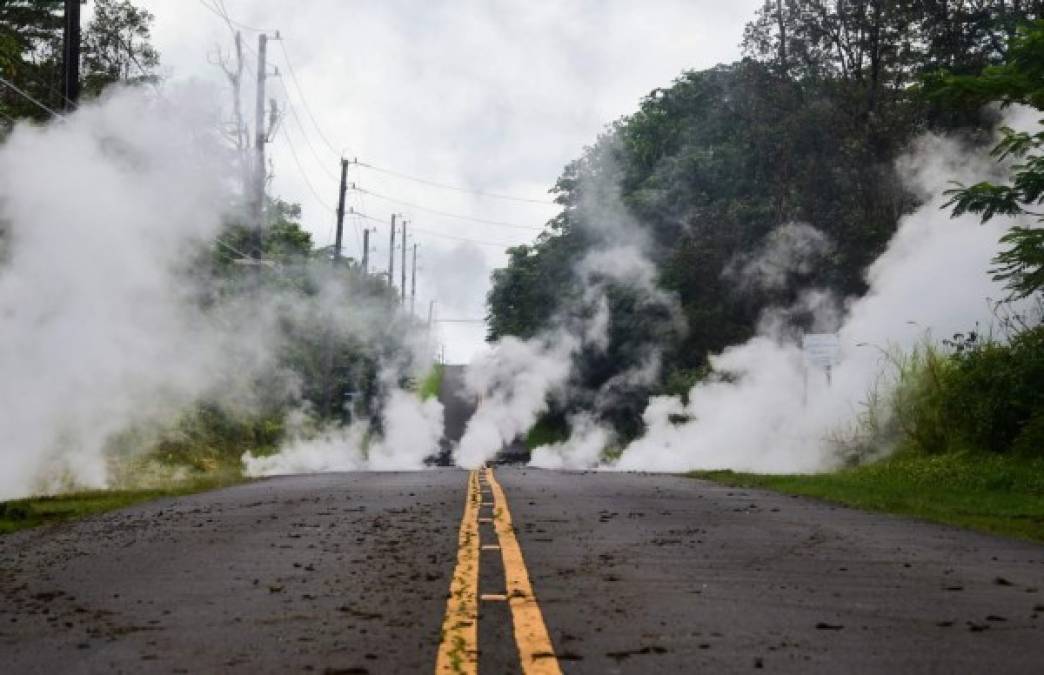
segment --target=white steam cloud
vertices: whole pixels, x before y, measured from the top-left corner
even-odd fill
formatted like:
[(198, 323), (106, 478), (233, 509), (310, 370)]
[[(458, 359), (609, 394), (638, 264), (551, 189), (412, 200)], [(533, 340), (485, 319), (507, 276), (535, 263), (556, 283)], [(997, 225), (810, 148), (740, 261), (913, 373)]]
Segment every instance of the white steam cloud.
[[(207, 255), (237, 202), (235, 158), (222, 141), (219, 93), (194, 86), (169, 87), (161, 98), (140, 90), (114, 90), (97, 102), (44, 126), (17, 125), (0, 147), (0, 500), (73, 487), (108, 487), (113, 482), (112, 439), (129, 429), (164, 428), (190, 405), (205, 399), (231, 408), (253, 410), (262, 399), (300, 403), (300, 382), (277, 359), (290, 339), (287, 326), (304, 333), (313, 325), (372, 346), (389, 330), (408, 337), (411, 326), (376, 300), (345, 297), (345, 285), (313, 279), (320, 290), (306, 300), (301, 295), (273, 290), (262, 298), (224, 297), (197, 276), (199, 258)], [(431, 404), (410, 403), (407, 393), (391, 391), (384, 443), (374, 438), (367, 463), (302, 461), (296, 465), (389, 468), (416, 465), (420, 447), (432, 448), (436, 411)], [(412, 358), (397, 371), (416, 370), (426, 365), (422, 339), (414, 341)], [(326, 455), (345, 453), (330, 433), (354, 438), (357, 428), (329, 433), (321, 439), (334, 447)], [(286, 452), (299, 452), (305, 441), (297, 437)], [(399, 417), (424, 420), (422, 424), (397, 424)]]
[(786, 287), (794, 274), (807, 274), (813, 270), (816, 263), (833, 250), (833, 244), (825, 234), (810, 225), (802, 223), (788, 223), (774, 230), (765, 240), (759, 248), (750, 254), (738, 256), (724, 270), (724, 277), (737, 281), (741, 287), (755, 287), (765, 289), (780, 289)]
[(248, 452), (243, 457), (245, 472), (251, 476), (340, 471), (373, 470), (418, 470), (424, 468), (426, 459), (438, 453), (443, 429), (443, 407), (436, 399), (422, 401), (412, 392), (394, 388), (384, 409), (385, 425), (383, 437), (374, 438), (368, 421), (361, 421), (345, 426), (325, 429), (318, 433), (294, 433), (278, 454), (268, 456), (256, 457)]
[[(497, 453), (526, 434), (548, 408), (549, 398), (568, 397), (569, 382), (574, 375), (574, 360), (583, 349), (602, 353), (609, 347), (611, 319), (607, 294), (611, 286), (623, 286), (637, 293), (640, 306), (663, 307), (677, 325), (677, 300), (656, 285), (656, 269), (645, 253), (645, 232), (628, 216), (612, 190), (597, 184), (585, 198), (583, 209), (602, 242), (586, 254), (575, 267), (575, 279), (581, 294), (554, 320), (551, 328), (535, 338), (523, 341), (509, 336), (498, 341), (490, 352), (473, 361), (466, 370), (466, 385), (479, 404), (453, 457), (458, 465), (473, 468), (495, 457)], [(621, 373), (603, 386), (595, 397), (608, 403), (621, 389), (654, 381), (659, 371), (660, 353), (652, 346), (638, 367)], [(548, 465), (572, 465), (575, 453), (586, 454), (594, 441), (571, 442), (541, 454)], [(593, 417), (576, 417), (577, 425), (586, 430), (594, 424)], [(608, 432), (596, 430), (598, 437), (609, 438)]]
[[(1000, 236), (1011, 223), (1001, 220), (982, 226), (974, 215), (951, 220), (942, 193), (952, 179), (971, 182), (995, 170), (981, 152), (970, 153), (953, 140), (927, 135), (901, 163), (907, 182), (929, 200), (916, 212), (903, 218), (886, 251), (867, 269), (868, 294), (850, 301), (838, 333), (843, 354), (828, 383), (825, 372), (805, 365), (801, 348), (780, 332), (776, 321), (750, 342), (730, 348), (711, 360), (715, 370), (733, 376), (728, 380), (699, 384), (690, 391), (687, 405), (674, 398), (653, 399), (645, 413), (646, 434), (625, 449), (615, 468), (669, 471), (721, 468), (767, 472), (806, 472), (828, 469), (838, 461), (834, 439), (850, 430), (874, 386), (880, 384), (884, 368), (882, 350), (911, 348), (929, 333), (942, 338), (991, 321), (989, 299), (1004, 298), (1005, 291), (988, 273)], [(671, 415), (689, 420), (672, 424)], [(831, 314), (833, 302), (821, 303)], [(822, 324), (834, 322), (830, 315)]]
[(479, 397), (479, 404), (468, 425), (454, 457), (459, 467), (474, 468), (493, 458), (502, 448), (527, 432), (547, 408), (548, 395), (563, 388), (571, 374), (571, 364), (573, 357), (582, 345), (582, 341), (567, 331), (561, 330), (544, 338), (525, 341), (507, 337), (500, 341), (492, 352), (481, 357), (467, 368), (465, 378), (468, 389)]
[(0, 224), (6, 239), (6, 259), (0, 266), (0, 457), (0, 499), (53, 488), (69, 473), (83, 486), (105, 487), (108, 476), (102, 450), (109, 437), (135, 420), (146, 419), (201, 395), (215, 381), (210, 373), (221, 371), (221, 342), (210, 319), (196, 310), (177, 265), (195, 245), (218, 232), (226, 189), (216, 177), (228, 175), (215, 138), (200, 134), (200, 129), (216, 129), (216, 111), (205, 106), (208, 95), (183, 91), (177, 114), (133, 92), (119, 92), (101, 105), (86, 105), (78, 113), (44, 127), (17, 126), (0, 150)]
[[(940, 339), (995, 321), (991, 304), (1007, 294), (988, 274), (1000, 237), (1013, 222), (999, 219), (982, 226), (975, 215), (952, 219), (941, 195), (954, 179), (968, 184), (996, 174), (997, 168), (981, 149), (969, 149), (950, 139), (929, 135), (922, 138), (899, 165), (907, 184), (925, 199), (923, 207), (902, 219), (886, 250), (866, 271), (869, 292), (843, 303), (823, 289), (805, 289), (794, 306), (765, 311), (757, 336), (710, 359), (715, 373), (726, 374), (695, 385), (686, 397), (653, 397), (644, 413), (645, 433), (610, 460), (604, 456), (613, 436), (586, 415), (572, 419), (573, 435), (568, 441), (535, 449), (532, 462), (536, 466), (666, 471), (725, 468), (763, 472), (806, 472), (829, 469), (839, 463), (838, 439), (851, 438), (870, 393), (880, 387), (888, 388), (888, 365), (882, 354), (891, 349), (910, 349), (923, 339)], [(795, 274), (808, 274), (819, 257), (829, 253), (833, 245), (823, 234), (804, 224), (787, 224), (771, 234), (757, 252), (735, 261), (723, 273), (737, 283), (771, 289), (784, 287)], [(842, 358), (828, 378), (825, 371), (807, 365), (791, 317), (811, 313), (814, 331), (838, 332)], [(1026, 128), (1026, 119), (1008, 122)]]

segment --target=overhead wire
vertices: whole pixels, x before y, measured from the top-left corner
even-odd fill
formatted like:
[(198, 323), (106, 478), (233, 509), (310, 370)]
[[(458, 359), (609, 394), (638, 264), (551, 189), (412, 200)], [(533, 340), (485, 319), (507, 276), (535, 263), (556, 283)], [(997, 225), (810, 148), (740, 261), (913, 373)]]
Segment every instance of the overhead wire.
[(233, 19), (231, 18), (223, 0), (215, 0), (216, 5), (220, 8), (222, 15), (226, 18), (228, 22), (243, 30), (259, 33), (264, 33), (271, 32), (269, 29), (254, 27)]
[(387, 175), (442, 189), (489, 198), (525, 203), (529, 203), (553, 206), (558, 206), (556, 202), (549, 200), (529, 198), (471, 189), (439, 182), (376, 166), (370, 163), (353, 160), (353, 164)]
[(230, 29), (237, 27), (243, 30), (260, 33), (265, 33), (270, 32), (266, 29), (257, 28), (242, 23), (231, 18), (223, 1), (217, 1), (212, 5), (204, 0), (198, 0), (200, 4), (220, 18), (228, 25)]
[[(353, 160), (353, 164), (384, 174), (438, 188), (485, 197), (511, 201), (556, 206), (556, 202), (544, 199), (537, 199), (471, 189), (431, 180), (396, 171), (365, 162)], [(323, 131), (309, 105), (307, 99), (288, 54), (284, 39), (279, 42), (285, 64), (300, 98), (303, 106), (317, 133), (332, 154), (338, 157), (343, 157), (343, 150), (336, 149)]]
[(214, 240), (218, 245), (226, 249), (238, 254), (244, 258), (252, 258), (254, 257), (245, 253), (233, 246), (225, 242), (222, 239), (218, 238)]
[(511, 243), (482, 240), (445, 234), (437, 231), (424, 228), (411, 223), (410, 225), (413, 231), (423, 233), (432, 236), (453, 240), (500, 248), (505, 249), (520, 245), (519, 243)]
[[(408, 207), (446, 217), (498, 226), (539, 231), (544, 228), (469, 216), (434, 209), (371, 191), (360, 190), (353, 184), (351, 189)], [(343, 152), (337, 150), (323, 131), (316, 118), (309, 104), (285, 45), (286, 39), (279, 42), (285, 65), (296, 90), (302, 107), (309, 118), (316, 132), (329, 151), (338, 158), (343, 158)], [(472, 190), (419, 178), (366, 163), (355, 160), (351, 164), (445, 189), (519, 202), (554, 204), (554, 202)], [(337, 180), (318, 156), (292, 101), (289, 89), (282, 83), (292, 115), (300, 128), (312, 153), (328, 176)]]
[(281, 126), (279, 129), (287, 143), (289, 149), (303, 180), (317, 202), (331, 213), (336, 213), (336, 209), (328, 204), (319, 194), (305, 172), (297, 152), (285, 128)]
[[(377, 172), (443, 189), (485, 197), (525, 203), (554, 205), (554, 202), (470, 189), (430, 180), (395, 171), (354, 159), (350, 164)], [(490, 225), (540, 232), (543, 228), (443, 211), (361, 188), (351, 182), (350, 189), (360, 195), (360, 202), (364, 201), (361, 196), (368, 194), (380, 199), (444, 217)], [(287, 50), (284, 40), (279, 40), (284, 63), (292, 81), (301, 105), (320, 139), (333, 156), (343, 158), (344, 153), (336, 148), (323, 131), (309, 103)], [(311, 153), (326, 176), (332, 180), (339, 181), (320, 156), (302, 120), (285, 81), (280, 78), (280, 84), (286, 97), (287, 106)], [(305, 172), (301, 158), (285, 128), (280, 128), (295, 163), (309, 191), (319, 204), (329, 212), (336, 213), (336, 209), (323, 199)], [(199, 0), (202, 5), (224, 21), (232, 32), (234, 26), (257, 32), (268, 32), (239, 22), (231, 18), (222, 0), (213, 0), (213, 6), (204, 0)], [(446, 234), (414, 226), (414, 230), (438, 237), (496, 247), (509, 247), (515, 245), (502, 242), (492, 242)], [(382, 223), (351, 208), (348, 214)], [(358, 222), (353, 219), (357, 245), (361, 246)]]
[[(502, 248), (510, 248), (519, 245), (518, 243), (497, 242), (470, 238), (451, 235), (417, 226), (411, 223), (410, 229), (415, 232), (419, 232), (433, 236), (446, 239)], [(386, 224), (388, 219), (382, 219), (376, 218), (364, 213), (353, 211), (353, 213), (363, 219), (382, 224)]]
[(297, 90), (303, 106), (319, 136), (333, 155), (339, 158), (343, 156), (343, 150), (336, 149), (323, 132), (316, 119), (309, 105), (303, 89), (297, 76), (296, 72), (290, 59), (285, 44), (286, 40), (280, 40), (279, 44), (286, 67)]
[(291, 98), (288, 90), (282, 78), (277, 78), (286, 97), (287, 106), (301, 133), (312, 155), (316, 160), (318, 166), (333, 180), (339, 181), (339, 176), (337, 176), (326, 166), (326, 162), (320, 156), (303, 125)]
[(0, 84), (3, 84), (27, 100), (46, 112), (57, 118), (63, 118), (63, 115), (47, 106), (25, 91), (13, 83), (1, 76), (0, 77)]
[(480, 223), (510, 228), (540, 231), (543, 227), (533, 226), (481, 218), (434, 209), (362, 188), (353, 185), (352, 189), (359, 192), (365, 193), (380, 199), (441, 216)]

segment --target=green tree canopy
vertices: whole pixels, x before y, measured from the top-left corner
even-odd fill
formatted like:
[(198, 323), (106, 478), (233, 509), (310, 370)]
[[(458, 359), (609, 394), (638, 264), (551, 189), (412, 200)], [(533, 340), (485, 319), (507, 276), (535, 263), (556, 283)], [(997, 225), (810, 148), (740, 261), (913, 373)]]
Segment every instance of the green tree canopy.
[[(1044, 132), (1029, 133), (1004, 127), (1001, 140), (991, 152), (997, 161), (1009, 161), (1009, 181), (1002, 184), (985, 181), (969, 186), (961, 186), (948, 192), (954, 217), (966, 213), (977, 213), (986, 222), (999, 215), (1029, 215), (1037, 218), (1037, 227), (1014, 226), (1000, 239), (1003, 247), (995, 258), (994, 279), (1005, 282), (1014, 297), (1022, 298), (1044, 291), (1044, 230), (1039, 225), (1044, 216), (1039, 210), (1044, 198)], [(1039, 110), (1044, 109), (1044, 21), (1038, 20), (1021, 28), (1011, 40), (1005, 63), (985, 68), (980, 75), (963, 75), (944, 72), (929, 78), (928, 89), (934, 97), (947, 101), (978, 105), (998, 101), (1001, 105), (1024, 104)]]

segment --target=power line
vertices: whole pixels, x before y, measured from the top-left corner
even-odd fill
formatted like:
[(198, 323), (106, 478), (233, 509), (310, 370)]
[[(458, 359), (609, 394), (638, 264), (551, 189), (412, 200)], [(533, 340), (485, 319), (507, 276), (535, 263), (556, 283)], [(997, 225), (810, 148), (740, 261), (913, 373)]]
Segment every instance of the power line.
[[(497, 242), (468, 238), (445, 234), (440, 232), (419, 227), (414, 224), (411, 224), (412, 231), (419, 232), (433, 236), (453, 240), (501, 248), (511, 248), (520, 244), (515, 243)], [(379, 219), (354, 210), (351, 213), (363, 219), (382, 224), (386, 224), (388, 219)]]
[(452, 235), (448, 235), (440, 232), (419, 227), (411, 224), (413, 231), (422, 233), (451, 240), (477, 244), (486, 246), (497, 247), (504, 249), (520, 245), (517, 243), (511, 243), (480, 240)]
[(62, 118), (63, 116), (42, 103), (32, 96), (8, 80), (0, 76), (0, 82), (14, 91), (43, 110), (58, 118)]
[(228, 22), (243, 30), (259, 33), (264, 33), (271, 32), (270, 30), (251, 26), (230, 18), (229, 13), (225, 4), (224, 0), (214, 0), (221, 10), (221, 12), (226, 18)]
[(303, 107), (311, 120), (319, 136), (334, 155), (339, 158), (342, 157), (342, 152), (336, 149), (323, 132), (310, 108), (306, 97), (298, 79), (285, 47), (285, 40), (279, 41), (279, 43), (288, 71), (301, 99)]
[(383, 200), (442, 216), (485, 224), (520, 229), (539, 231), (543, 230), (544, 228), (500, 221), (484, 219), (465, 215), (451, 213), (429, 208), (424, 206), (409, 202), (361, 188), (352, 185), (352, 189), (358, 192), (370, 195)]
[(379, 167), (369, 163), (354, 160), (353, 163), (361, 167), (399, 178), (438, 188), (484, 197), (517, 202), (557, 206), (559, 205), (554, 201), (521, 197), (496, 193), (486, 192), (438, 182)]
[(231, 18), (223, 2), (216, 2), (214, 6), (203, 0), (199, 0), (200, 4), (225, 22), (234, 33), (234, 26), (244, 30), (260, 33), (266, 33), (271, 31), (250, 26), (242, 23)]
[(248, 259), (253, 257), (230, 245), (219, 238), (215, 240), (218, 245), (231, 251), (243, 257)]
[(290, 94), (282, 78), (277, 78), (286, 96), (287, 105), (312, 155), (316, 160), (321, 169), (333, 180), (339, 181), (339, 177), (335, 176), (326, 166), (326, 162), (319, 155), (314, 145), (311, 141), (306, 130), (290, 97)]
[(51, 93), (62, 99), (63, 105), (66, 103), (70, 104), (74, 109), (78, 107), (78, 104), (67, 97), (60, 91), (50, 84), (42, 77), (38, 74), (31, 71), (26, 71), (25, 74), (31, 76), (35, 82), (37, 84), (47, 89)]
[(301, 163), (297, 153), (284, 126), (280, 126), (279, 130), (282, 134), (287, 143), (289, 149), (302, 178), (309, 190), (319, 204), (332, 213), (337, 211), (324, 201), (309, 179)]

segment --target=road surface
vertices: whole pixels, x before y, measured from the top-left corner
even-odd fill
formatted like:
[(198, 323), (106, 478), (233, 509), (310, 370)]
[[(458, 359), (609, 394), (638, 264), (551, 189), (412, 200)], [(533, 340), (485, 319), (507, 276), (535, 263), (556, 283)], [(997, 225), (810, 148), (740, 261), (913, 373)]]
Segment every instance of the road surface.
[[(432, 673), (447, 659), (465, 672), (502, 673), (536, 672), (605, 673), (782, 672), (792, 673), (1039, 672), (1044, 661), (1044, 547), (758, 491), (738, 490), (678, 477), (607, 473), (568, 473), (497, 467), (492, 478), (459, 470), (282, 477), (199, 495), (163, 500), (73, 523), (0, 537), (0, 667), (5, 673), (200, 672)], [(478, 624), (461, 620), (474, 600)], [(521, 574), (531, 586), (516, 594)], [(467, 552), (478, 551), (471, 569)]]

